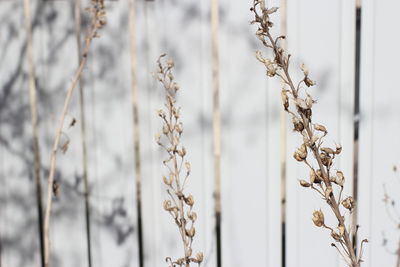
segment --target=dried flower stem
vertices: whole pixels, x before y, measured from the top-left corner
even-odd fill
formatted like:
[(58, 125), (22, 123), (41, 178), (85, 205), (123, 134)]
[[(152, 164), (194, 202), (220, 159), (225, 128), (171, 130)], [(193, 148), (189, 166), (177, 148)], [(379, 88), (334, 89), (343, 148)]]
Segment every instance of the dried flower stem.
[(65, 98), (62, 112), (59, 118), (58, 125), (55, 134), (55, 138), (51, 154), (48, 180), (47, 195), (45, 216), (44, 223), (44, 249), (45, 267), (49, 266), (50, 251), (49, 230), (52, 201), (54, 178), (56, 163), (57, 150), (58, 150), (64, 122), (74, 90), (80, 78), (84, 68), (86, 65), (89, 51), (91, 46), (92, 40), (98, 36), (98, 31), (106, 24), (105, 9), (103, 0), (92, 0), (89, 10), (91, 15), (91, 27), (87, 36), (86, 39), (82, 57), (79, 67), (74, 76), (71, 84), (67, 91), (67, 93)]
[[(280, 40), (285, 39), (285, 36), (280, 36), (276, 38), (271, 37), (270, 28), (274, 25), (270, 20), (270, 15), (276, 12), (278, 8), (274, 7), (267, 9), (263, 0), (254, 0), (251, 10), (255, 16), (255, 20), (251, 23), (259, 25), (256, 34), (265, 47), (270, 48), (274, 56), (274, 60), (264, 58), (260, 51), (257, 52), (257, 59), (265, 65), (269, 77), (278, 76), (289, 89), (283, 88), (281, 93), (284, 110), (291, 115), (293, 120), (294, 130), (300, 133), (303, 137), (304, 143), (294, 152), (294, 157), (297, 161), (305, 163), (311, 169), (310, 182), (303, 180), (299, 181), (302, 187), (309, 187), (319, 193), (329, 206), (333, 212), (338, 222), (338, 233), (330, 227), (326, 226), (322, 211), (314, 211), (313, 216), (313, 221), (316, 226), (325, 228), (331, 230), (331, 235), (335, 242), (339, 243), (343, 250), (333, 244), (351, 267), (359, 267), (361, 260), (357, 255), (355, 247), (350, 238), (351, 231), (350, 226), (346, 226), (344, 214), (340, 208), (340, 204), (351, 213), (354, 209), (355, 205), (354, 200), (350, 197), (342, 200), (342, 194), (344, 181), (344, 177), (342, 171), (337, 171), (335, 178), (331, 172), (331, 167), (335, 156), (341, 153), (342, 147), (338, 144), (335, 149), (327, 147), (321, 147), (323, 140), (327, 133), (326, 127), (313, 123), (311, 119), (312, 113), (312, 106), (315, 102), (309, 94), (302, 87), (303, 84), (308, 87), (315, 85), (315, 82), (310, 79), (308, 70), (302, 64), (301, 69), (305, 77), (295, 86), (289, 72), (289, 64), (290, 56), (280, 44)], [(318, 166), (316, 171), (308, 160), (308, 156), (307, 150), (311, 151)], [(333, 191), (333, 185), (340, 187), (340, 194), (336, 197)], [(289, 108), (290, 102), (296, 106), (293, 112)], [(362, 243), (367, 242), (364, 239)], [(289, 100), (290, 95), (291, 102)]]
[(169, 199), (164, 201), (164, 209), (169, 212), (178, 227), (182, 241), (184, 252), (183, 257), (173, 260), (167, 256), (166, 261), (170, 267), (179, 266), (189, 267), (191, 262), (200, 265), (203, 260), (203, 253), (199, 252), (192, 258), (192, 245), (195, 232), (194, 224), (197, 218), (197, 214), (192, 209), (195, 202), (192, 195), (187, 195), (184, 191), (186, 183), (191, 171), (190, 163), (185, 158), (186, 150), (180, 143), (181, 136), (183, 131), (183, 125), (180, 119), (180, 108), (176, 106), (176, 101), (175, 96), (179, 88), (178, 84), (174, 80), (172, 72), (174, 65), (173, 61), (169, 60), (165, 67), (161, 61), (165, 54), (158, 59), (158, 68), (156, 76), (158, 80), (162, 83), (166, 93), (166, 101), (165, 106), (166, 110), (161, 109), (158, 113), (163, 122), (162, 132), (156, 135), (156, 141), (167, 153), (169, 157), (162, 162), (169, 172), (168, 176), (163, 176), (163, 181), (167, 188)]

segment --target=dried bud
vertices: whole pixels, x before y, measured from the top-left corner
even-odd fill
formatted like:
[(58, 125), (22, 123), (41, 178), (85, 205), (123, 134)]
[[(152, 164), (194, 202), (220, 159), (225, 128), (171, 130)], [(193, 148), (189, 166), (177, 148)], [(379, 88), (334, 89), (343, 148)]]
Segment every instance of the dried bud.
[(158, 110), (158, 116), (162, 117), (160, 118), (165, 118), (166, 117), (166, 113), (162, 110), (160, 110), (162, 109)]
[(313, 103), (315, 103), (315, 102), (309, 94), (307, 94), (307, 96), (305, 100), (306, 104), (309, 110), (310, 108), (311, 110)]
[(171, 210), (171, 200), (165, 200), (163, 204), (163, 208), (167, 211)]
[(342, 201), (342, 203), (343, 207), (344, 207), (349, 210), (352, 211), (355, 207), (355, 201), (352, 197), (348, 197)]
[(172, 59), (168, 59), (166, 63), (167, 63), (167, 67), (170, 69), (174, 67), (174, 61)]
[(322, 180), (317, 176), (316, 172), (312, 169), (310, 172), (310, 182), (313, 183), (321, 183)]
[(314, 224), (318, 227), (320, 227), (324, 225), (324, 215), (322, 211), (321, 210), (317, 211), (317, 210), (313, 212), (313, 215), (312, 220)]
[(282, 88), (281, 94), (282, 102), (285, 110), (287, 111), (289, 107), (289, 99), (287, 94), (287, 90), (283, 89)]
[(304, 180), (301, 180), (299, 181), (301, 186), (304, 187), (310, 187), (311, 185), (311, 184)]
[(185, 253), (185, 257), (187, 258), (191, 256), (192, 254), (192, 250), (190, 247), (186, 249)]
[(326, 135), (327, 131), (326, 129), (325, 126), (318, 124), (314, 124), (314, 129), (318, 131), (324, 132)]
[(339, 185), (339, 186), (343, 186), (345, 181), (345, 179), (343, 173), (344, 172), (338, 171), (337, 170), (336, 175), (337, 175), (335, 179), (335, 183)]
[(304, 110), (305, 110), (309, 109), (304, 99), (298, 98), (296, 98), (295, 101), (296, 105), (300, 108)]
[(163, 127), (163, 131), (162, 129), (163, 133), (163, 134), (167, 135), (169, 131), (169, 128), (168, 124), (164, 124)]
[(340, 144), (336, 144), (336, 149), (335, 154), (340, 154), (342, 150), (342, 146)]
[(322, 151), (326, 153), (327, 154), (335, 154), (335, 151), (332, 149), (328, 147), (324, 147), (320, 149)]
[(334, 231), (332, 229), (331, 234), (332, 238), (336, 241), (340, 241), (341, 239), (340, 235)]
[(204, 257), (203, 253), (201, 252), (199, 252), (197, 253), (195, 258), (197, 263), (201, 263), (203, 261)]
[(304, 129), (304, 125), (301, 121), (301, 120), (296, 117), (293, 117), (292, 119), (294, 127), (294, 131), (302, 132)]
[(176, 124), (175, 129), (179, 134), (182, 134), (183, 130), (183, 128), (182, 123), (178, 123), (180, 124)]
[(269, 15), (274, 13), (280, 8), (276, 7), (271, 7), (273, 8), (267, 9), (267, 14)]
[(190, 220), (194, 222), (197, 220), (197, 213), (195, 212), (187, 212), (187, 215)]
[(194, 199), (192, 195), (190, 195), (186, 198), (184, 198), (185, 203), (190, 206), (193, 206), (194, 204)]
[(306, 159), (307, 155), (307, 148), (305, 144), (303, 143), (294, 153), (294, 158), (298, 161), (304, 161), (302, 160)]
[(316, 83), (309, 78), (307, 77), (304, 78), (304, 83), (305, 83), (307, 87), (314, 86)]
[(181, 147), (183, 148), (180, 150), (178, 150), (178, 153), (180, 157), (184, 157), (186, 155), (186, 151), (185, 147)]
[(163, 176), (163, 182), (167, 185), (171, 185), (173, 181), (174, 176), (172, 175), (170, 175), (169, 180), (167, 177)]
[(192, 226), (188, 231), (186, 228), (186, 234), (187, 236), (192, 238), (193, 236), (194, 238), (195, 232), (195, 228)]
[(189, 162), (185, 162), (185, 166), (188, 174), (189, 174), (191, 170), (191, 166)]
[(327, 167), (332, 165), (332, 158), (328, 155), (324, 153), (320, 153), (320, 157), (323, 165), (327, 166)]
[(307, 68), (303, 62), (300, 66), (300, 68), (305, 76), (308, 76), (309, 74), (309, 72)]

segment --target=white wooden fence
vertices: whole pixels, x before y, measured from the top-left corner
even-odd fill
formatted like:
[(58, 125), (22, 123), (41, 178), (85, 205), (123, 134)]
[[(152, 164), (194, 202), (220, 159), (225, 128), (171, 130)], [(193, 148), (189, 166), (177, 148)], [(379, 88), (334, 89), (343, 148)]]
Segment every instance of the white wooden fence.
[[(374, 267), (398, 266), (399, 230), (385, 209), (383, 185), (395, 200), (400, 190), (399, 178), (393, 171), (393, 165), (399, 164), (400, 134), (400, 89), (397, 85), (400, 39), (398, 33), (400, 1), (363, 0), (361, 11), (361, 44), (357, 47), (356, 6), (355, 0), (270, 0), (269, 5), (284, 7), (276, 17), (277, 29), (287, 30), (289, 51), (293, 54), (293, 71), (301, 63), (306, 63), (318, 84), (312, 92), (317, 98), (314, 120), (324, 122), (329, 131), (328, 142), (341, 143), (344, 148), (337, 167), (344, 171), (347, 181), (346, 195), (357, 191), (359, 236), (370, 241), (364, 252), (365, 266)], [(251, 1), (220, 0), (220, 83), (222, 119), (222, 266), (313, 267), (337, 267), (346, 265), (330, 245), (329, 233), (313, 226), (311, 219), (312, 210), (325, 206), (320, 198), (298, 186), (298, 180), (308, 175), (306, 168), (292, 159), (292, 154), (299, 141), (281, 110), (278, 82), (267, 79), (262, 66), (255, 60), (254, 51), (262, 48), (255, 37), (250, 10)], [(216, 266), (212, 132), (211, 48), (210, 1), (136, 0), (136, 35), (142, 172), (141, 201), (142, 208), (144, 267), (165, 266), (165, 256), (179, 256), (181, 249), (176, 228), (161, 207), (165, 194), (161, 180), (163, 155), (152, 138), (161, 126), (155, 111), (162, 106), (163, 93), (150, 73), (155, 70), (155, 59), (165, 51), (176, 61), (176, 78), (181, 86), (178, 102), (182, 107), (184, 126), (184, 140), (193, 169), (189, 189), (196, 198), (196, 207), (199, 217), (194, 247), (206, 255), (204, 266)], [(84, 76), (88, 148), (93, 267), (139, 267), (139, 255), (132, 122), (130, 42), (128, 0), (107, 0), (108, 24), (101, 32), (101, 38), (95, 41)], [(26, 53), (27, 36), (23, 26), (23, 0), (1, 0), (0, 8), (0, 267), (41, 266), (35, 184), (33, 172), (32, 134), (30, 122)], [(74, 27), (74, 0), (32, 0), (33, 42), (39, 105), (39, 127), (43, 190), (57, 117), (60, 112), (66, 88), (77, 66), (77, 48)], [(82, 171), (81, 135), (79, 121), (75, 127), (65, 126), (63, 138), (71, 140), (68, 153), (59, 155), (56, 179), (60, 186), (60, 194), (55, 200), (51, 226), (52, 267), (88, 266)], [(68, 118), (79, 118), (79, 93), (76, 92)], [(356, 54), (361, 47), (361, 66), (356, 66)], [(355, 121), (359, 119), (360, 130), (355, 140)], [(360, 114), (355, 116), (355, 103), (360, 103)], [(354, 87), (360, 76), (359, 95)], [(358, 173), (358, 183), (354, 182), (354, 173)]]

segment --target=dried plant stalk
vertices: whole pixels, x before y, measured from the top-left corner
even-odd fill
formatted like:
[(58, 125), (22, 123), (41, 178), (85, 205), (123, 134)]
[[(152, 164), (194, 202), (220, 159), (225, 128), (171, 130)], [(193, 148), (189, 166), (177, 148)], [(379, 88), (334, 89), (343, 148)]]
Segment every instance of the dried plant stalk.
[[(359, 267), (361, 263), (362, 250), (362, 246), (366, 239), (361, 242), (360, 249), (358, 253), (350, 237), (356, 233), (357, 229), (352, 229), (350, 223), (346, 224), (346, 219), (344, 215), (346, 210), (351, 214), (354, 210), (355, 206), (355, 200), (351, 197), (344, 198), (342, 195), (345, 180), (343, 173), (338, 169), (334, 175), (332, 172), (332, 165), (336, 156), (340, 154), (342, 150), (342, 146), (337, 144), (335, 148), (323, 147), (323, 139), (328, 133), (325, 126), (312, 122), (312, 107), (315, 101), (308, 93), (303, 86), (307, 88), (316, 85), (309, 77), (309, 72), (304, 65), (300, 67), (304, 75), (303, 79), (299, 81), (296, 86), (293, 82), (289, 72), (289, 64), (290, 56), (281, 44), (281, 40), (286, 38), (283, 36), (273, 37), (270, 31), (273, 26), (269, 16), (277, 11), (278, 7), (266, 8), (264, 0), (254, 0), (251, 9), (255, 17), (252, 23), (258, 26), (256, 35), (266, 48), (272, 50), (274, 58), (272, 59), (265, 58), (259, 50), (256, 54), (257, 58), (264, 65), (267, 72), (267, 76), (271, 77), (278, 76), (283, 82), (283, 86), (281, 94), (284, 110), (291, 116), (295, 132), (301, 134), (303, 138), (303, 142), (293, 155), (296, 160), (305, 164), (310, 168), (310, 181), (300, 180), (300, 185), (307, 188), (310, 188), (318, 193), (331, 209), (337, 220), (337, 227), (331, 227), (326, 224), (322, 210), (317, 210), (313, 212), (312, 220), (317, 227), (322, 227), (329, 230), (334, 241), (331, 245), (336, 248), (349, 266), (354, 267)], [(312, 161), (309, 152), (313, 155), (317, 167), (313, 168)]]
[[(49, 230), (52, 201), (53, 191), (55, 187), (54, 184), (54, 177), (56, 165), (56, 159), (57, 153), (60, 143), (64, 122), (74, 90), (80, 78), (84, 68), (86, 65), (88, 56), (92, 41), (94, 38), (98, 37), (98, 32), (106, 23), (104, 0), (91, 0), (91, 5), (89, 9), (91, 17), (91, 24), (90, 29), (86, 38), (85, 45), (81, 61), (70, 86), (67, 91), (66, 97), (65, 98), (62, 112), (59, 118), (58, 125), (55, 134), (55, 138), (51, 152), (49, 173), (48, 180), (47, 193), (46, 208), (44, 222), (44, 251), (45, 267), (49, 266), (50, 251)], [(65, 146), (62, 150), (66, 150)]]
[(203, 253), (199, 252), (192, 258), (192, 245), (195, 234), (195, 229), (194, 224), (197, 218), (197, 214), (193, 210), (193, 206), (195, 202), (193, 196), (185, 192), (186, 183), (191, 171), (190, 163), (185, 158), (186, 154), (186, 150), (181, 143), (181, 137), (183, 130), (183, 125), (180, 119), (180, 107), (176, 107), (176, 101), (175, 97), (179, 87), (175, 81), (172, 71), (174, 64), (172, 60), (168, 60), (165, 66), (162, 61), (165, 54), (158, 59), (158, 68), (156, 76), (163, 86), (166, 94), (165, 103), (165, 109), (158, 110), (158, 114), (163, 122), (162, 132), (156, 135), (156, 142), (167, 152), (168, 158), (162, 161), (168, 172), (168, 176), (163, 176), (163, 181), (167, 188), (166, 190), (170, 198), (165, 200), (163, 204), (164, 209), (169, 212), (178, 228), (182, 241), (184, 252), (184, 256), (174, 260), (169, 257), (166, 260), (170, 267), (179, 266), (189, 267), (191, 263), (197, 263), (199, 267), (203, 259)]

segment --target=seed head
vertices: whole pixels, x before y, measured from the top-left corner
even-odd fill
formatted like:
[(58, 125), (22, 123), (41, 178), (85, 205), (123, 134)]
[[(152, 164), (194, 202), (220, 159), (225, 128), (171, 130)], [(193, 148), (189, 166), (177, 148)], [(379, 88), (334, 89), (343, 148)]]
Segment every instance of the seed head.
[(313, 215), (312, 220), (314, 224), (318, 227), (322, 227), (324, 224), (324, 215), (322, 211), (320, 209), (319, 211), (315, 210), (313, 213)]

